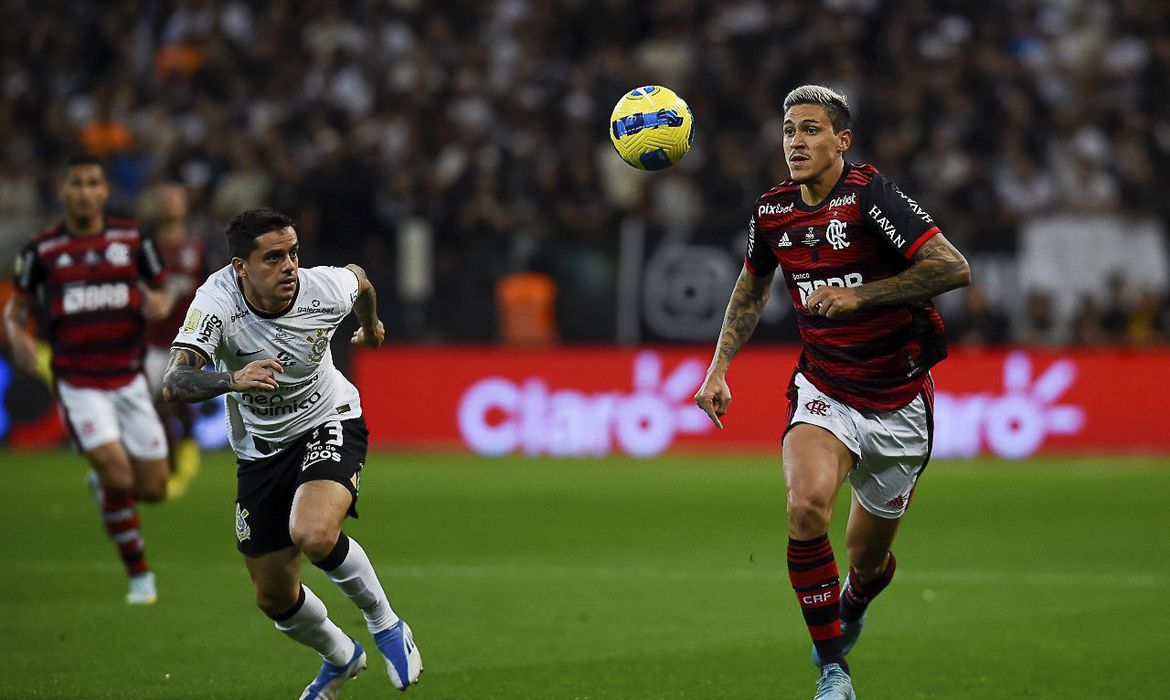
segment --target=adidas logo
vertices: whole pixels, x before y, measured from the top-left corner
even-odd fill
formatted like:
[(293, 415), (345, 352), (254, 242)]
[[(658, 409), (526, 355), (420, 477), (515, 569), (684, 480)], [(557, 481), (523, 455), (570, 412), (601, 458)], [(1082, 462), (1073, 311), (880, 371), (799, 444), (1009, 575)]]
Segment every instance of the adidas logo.
[(786, 231), (780, 239), (778, 243), (778, 247), (789, 247), (792, 245), (787, 233)]

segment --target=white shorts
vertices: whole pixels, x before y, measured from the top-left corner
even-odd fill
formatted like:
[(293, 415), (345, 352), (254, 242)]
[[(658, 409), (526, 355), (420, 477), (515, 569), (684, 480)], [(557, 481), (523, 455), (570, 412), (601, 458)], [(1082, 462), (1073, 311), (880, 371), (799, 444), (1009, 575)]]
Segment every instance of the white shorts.
[(788, 428), (801, 422), (819, 426), (833, 433), (858, 459), (848, 475), (848, 479), (858, 501), (865, 510), (878, 517), (889, 519), (900, 518), (905, 512), (917, 481), (929, 460), (932, 434), (932, 411), (922, 393), (907, 405), (897, 410), (867, 413), (856, 410), (824, 394), (798, 372), (794, 376), (796, 393)]
[(106, 443), (121, 441), (129, 455), (136, 460), (153, 460), (167, 457), (168, 448), (165, 430), (154, 407), (146, 378), (140, 373), (131, 383), (115, 389), (99, 389), (74, 386), (62, 380), (57, 380), (57, 391), (63, 416), (81, 450), (87, 452)]
[(169, 361), (170, 353), (169, 348), (163, 348), (147, 345), (143, 367), (153, 396), (157, 398), (161, 397), (161, 386), (166, 367)]

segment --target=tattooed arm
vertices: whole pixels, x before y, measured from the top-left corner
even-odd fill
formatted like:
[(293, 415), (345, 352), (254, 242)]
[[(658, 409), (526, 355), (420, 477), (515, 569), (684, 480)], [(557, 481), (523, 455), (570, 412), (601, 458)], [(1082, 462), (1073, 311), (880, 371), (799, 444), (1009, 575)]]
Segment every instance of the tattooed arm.
[(715, 353), (703, 384), (694, 397), (696, 404), (705, 411), (717, 427), (722, 428), (720, 418), (727, 412), (731, 399), (731, 394), (725, 380), (725, 375), (733, 358), (754, 332), (769, 295), (774, 272), (759, 278), (745, 268), (741, 272), (728, 304)]
[(201, 370), (207, 361), (203, 355), (191, 349), (175, 347), (171, 352), (162, 383), (162, 396), (164, 401), (181, 402), (199, 402), (232, 391), (259, 390), (273, 391), (278, 387), (273, 375), (282, 371), (281, 363), (271, 358), (257, 360), (234, 372), (205, 372)]
[(358, 294), (353, 306), (353, 311), (358, 318), (361, 326), (353, 335), (351, 343), (355, 345), (362, 345), (373, 348), (380, 347), (384, 340), (385, 331), (383, 323), (377, 318), (376, 301), (376, 292), (362, 268), (355, 264), (345, 266), (358, 277)]
[(811, 313), (832, 318), (870, 306), (922, 302), (947, 291), (970, 284), (971, 275), (969, 266), (962, 254), (938, 232), (915, 252), (911, 266), (897, 275), (853, 288), (822, 286), (809, 295), (805, 306)]

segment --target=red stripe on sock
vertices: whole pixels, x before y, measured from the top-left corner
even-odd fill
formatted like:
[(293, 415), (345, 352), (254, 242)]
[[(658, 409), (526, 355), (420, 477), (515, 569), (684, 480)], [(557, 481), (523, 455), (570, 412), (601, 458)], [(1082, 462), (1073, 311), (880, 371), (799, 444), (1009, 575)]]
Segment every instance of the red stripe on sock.
[(841, 624), (839, 619), (825, 625), (809, 626), (808, 628), (813, 641), (822, 641), (831, 639), (841, 636)]

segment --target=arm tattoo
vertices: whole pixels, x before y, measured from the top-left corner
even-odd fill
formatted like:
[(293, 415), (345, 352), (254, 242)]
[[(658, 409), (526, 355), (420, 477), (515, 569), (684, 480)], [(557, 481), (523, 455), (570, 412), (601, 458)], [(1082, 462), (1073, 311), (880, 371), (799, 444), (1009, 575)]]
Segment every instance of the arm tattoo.
[(768, 298), (774, 273), (762, 278), (755, 276), (745, 268), (741, 272), (731, 296), (724, 319), (711, 368), (717, 368), (725, 372), (738, 351), (752, 336)]
[(361, 267), (353, 264), (345, 266), (358, 275), (359, 283), (359, 293), (353, 304), (353, 310), (363, 328), (372, 331), (376, 324), (377, 316), (376, 291)]
[(897, 275), (875, 282), (862, 285), (856, 289), (865, 306), (922, 302), (950, 290), (967, 285), (970, 281), (970, 269), (964, 257), (940, 234), (936, 234), (915, 253), (911, 266)]
[(207, 362), (200, 354), (188, 349), (172, 348), (169, 361), (162, 383), (162, 396), (165, 401), (182, 402), (199, 402), (231, 391), (231, 374), (227, 372), (213, 373), (200, 371)]

